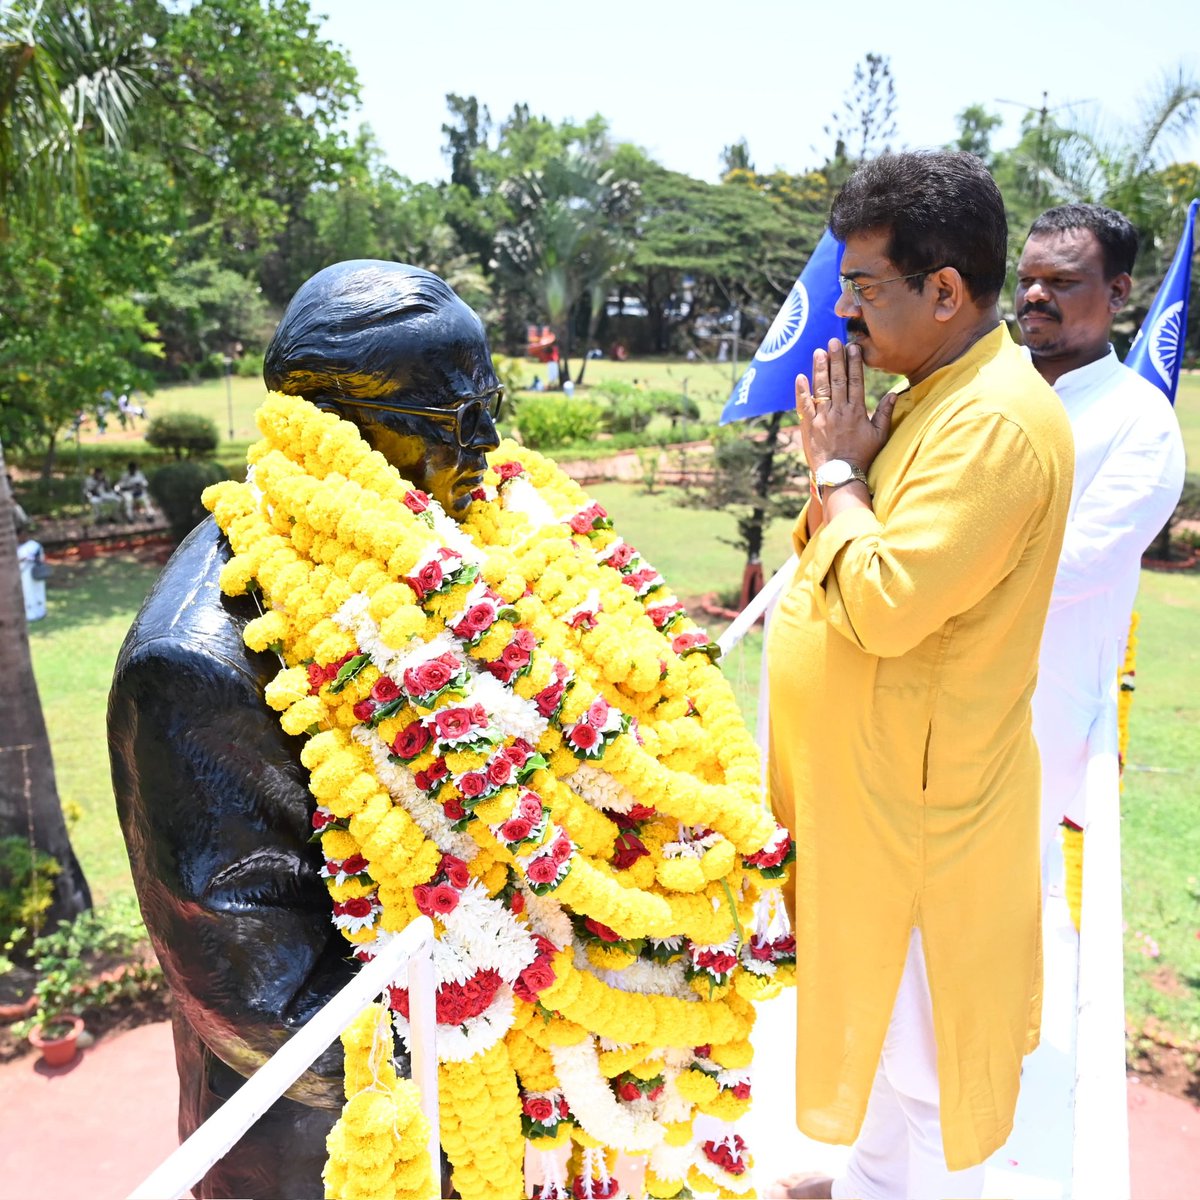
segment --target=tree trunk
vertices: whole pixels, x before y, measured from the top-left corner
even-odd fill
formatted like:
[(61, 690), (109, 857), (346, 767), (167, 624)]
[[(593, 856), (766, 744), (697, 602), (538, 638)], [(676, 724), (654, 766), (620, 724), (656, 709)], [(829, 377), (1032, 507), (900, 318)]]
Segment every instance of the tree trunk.
[(589, 300), (589, 310), (588, 323), (585, 342), (582, 355), (581, 364), (576, 380), (576, 385), (582, 385), (588, 360), (588, 355), (595, 339), (596, 330), (604, 308), (604, 299), (606, 288), (593, 288)]
[(45, 454), (43, 460), (41, 471), (41, 479), (47, 483), (52, 477), (56, 458), (57, 444), (57, 431), (51, 431), (48, 435)]
[[(57, 790), (51, 750), (32, 665), (17, 555), (17, 545), (11, 504), (6, 488), (0, 486), (0, 678), (5, 682), (0, 692), (0, 836), (18, 836), (54, 857), (62, 869), (55, 881), (53, 903), (46, 919), (50, 927), (60, 918), (71, 918), (92, 905), (89, 889), (70, 843)], [(0, 476), (4, 472), (3, 449), (0, 445)]]

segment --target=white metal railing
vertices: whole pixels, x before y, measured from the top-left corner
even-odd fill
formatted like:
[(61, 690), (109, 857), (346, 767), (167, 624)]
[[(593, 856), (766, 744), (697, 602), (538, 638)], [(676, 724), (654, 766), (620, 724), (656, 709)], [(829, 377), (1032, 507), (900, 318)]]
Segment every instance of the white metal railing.
[[(1119, 777), (1117, 743), (1116, 662), (1106, 676), (1113, 680), (1113, 690), (1089, 740), (1085, 844), (1086, 850), (1078, 960), (1074, 1086), (1070, 1101), (1074, 1106), (1071, 1180), (1062, 1180), (1066, 1194), (1082, 1198), (1104, 1196), (1113, 1200), (1126, 1200), (1131, 1194), (1125, 1060)], [(719, 641), (723, 653), (733, 649), (761, 617), (767, 624), (784, 586), (793, 578), (798, 560), (793, 555), (730, 625)], [(769, 665), (764, 638), (757, 737), (765, 759), (769, 724), (768, 687)]]
[(183, 1196), (232, 1148), (250, 1127), (295, 1082), (373, 999), (395, 983), (407, 965), (411, 1035), (409, 1044), (413, 1080), (420, 1090), (421, 1107), (430, 1124), (429, 1149), (436, 1178), (439, 1170), (438, 1074), (435, 1041), (435, 978), (433, 960), (434, 929), (429, 917), (420, 916), (399, 933), (238, 1089), (236, 1093), (130, 1194), (129, 1200), (159, 1200)]

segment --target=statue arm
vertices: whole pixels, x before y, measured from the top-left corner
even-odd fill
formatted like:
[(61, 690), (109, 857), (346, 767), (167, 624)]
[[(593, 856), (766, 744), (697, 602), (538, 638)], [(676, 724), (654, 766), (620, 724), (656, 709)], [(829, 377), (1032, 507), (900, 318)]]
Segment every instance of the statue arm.
[[(184, 1018), (213, 1053), (243, 1075), (249, 1075), (351, 977), (354, 969), (347, 943), (333, 926), (328, 892), (318, 873), (322, 856), (308, 841), (311, 804), (297, 741), (284, 734), (261, 698), (263, 666), (186, 635), (138, 642), (123, 653), (110, 704), (110, 739), (118, 806), (146, 924)], [(305, 1103), (333, 1107), (341, 1104), (341, 1049), (336, 1041), (287, 1094)]]

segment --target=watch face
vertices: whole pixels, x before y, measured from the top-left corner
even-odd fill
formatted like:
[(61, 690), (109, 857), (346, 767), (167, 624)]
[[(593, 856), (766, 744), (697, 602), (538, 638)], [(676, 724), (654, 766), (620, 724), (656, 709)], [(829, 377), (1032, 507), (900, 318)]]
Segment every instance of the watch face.
[(819, 469), (817, 475), (818, 486), (825, 486), (844, 483), (852, 477), (852, 470), (849, 463), (844, 460), (832, 459), (823, 464)]

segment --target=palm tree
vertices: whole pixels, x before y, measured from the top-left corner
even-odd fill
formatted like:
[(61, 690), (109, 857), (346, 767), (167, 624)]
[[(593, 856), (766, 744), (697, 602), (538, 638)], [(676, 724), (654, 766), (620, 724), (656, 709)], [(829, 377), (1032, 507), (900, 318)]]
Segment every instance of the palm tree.
[[(53, 221), (63, 195), (85, 199), (86, 183), (82, 145), (86, 135), (98, 129), (105, 143), (115, 145), (123, 133), (130, 108), (139, 91), (136, 38), (99, 33), (90, 6), (47, 5), (43, 0), (24, 0), (0, 12), (0, 239), (7, 236), (12, 217)], [(70, 843), (59, 801), (50, 746), (31, 661), (18, 563), (14, 515), (7, 487), (0, 486), (0, 677), (5, 681), (0, 693), (0, 836), (19, 836), (53, 856), (61, 866), (49, 918), (70, 917), (90, 906), (90, 892)], [(0, 474), (4, 471), (3, 449), (0, 445)]]
[(525, 281), (556, 335), (562, 356), (562, 379), (568, 378), (569, 322), (578, 300), (586, 293), (591, 301), (588, 341), (594, 336), (607, 282), (621, 269), (631, 248), (621, 230), (621, 220), (629, 212), (640, 193), (637, 183), (617, 177), (616, 173), (588, 154), (573, 153), (547, 162), (542, 168), (503, 182), (500, 191), (514, 213), (514, 222), (496, 235), (497, 257), (502, 268)]

